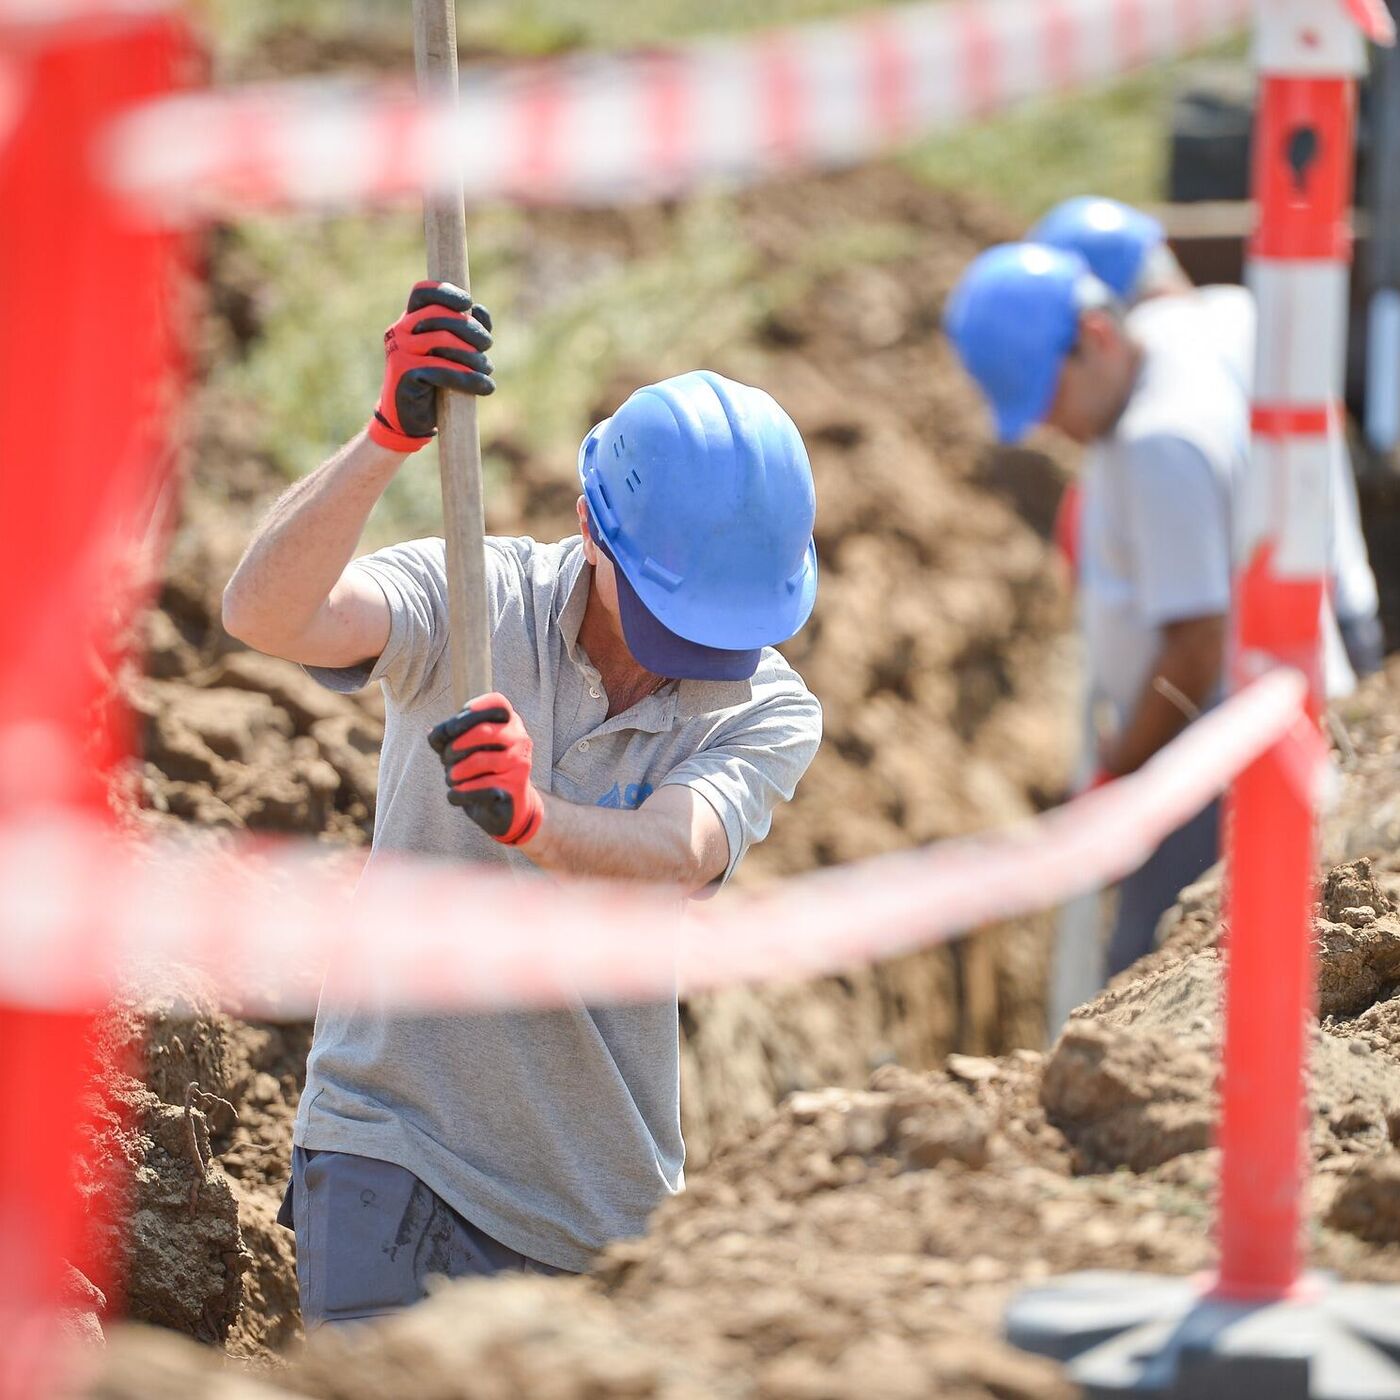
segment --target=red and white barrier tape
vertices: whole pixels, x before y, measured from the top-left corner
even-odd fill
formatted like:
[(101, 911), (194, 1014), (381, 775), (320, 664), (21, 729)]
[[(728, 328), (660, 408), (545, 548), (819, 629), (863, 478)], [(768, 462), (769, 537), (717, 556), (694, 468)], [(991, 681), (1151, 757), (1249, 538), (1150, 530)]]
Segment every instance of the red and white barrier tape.
[(520, 68), (462, 70), (460, 112), (420, 108), (409, 92), (319, 80), (170, 98), (134, 114), (119, 127), (107, 156), (117, 183), (163, 220), (186, 220), (273, 207), (335, 207), (397, 199), (461, 178), (468, 198), (589, 203), (658, 196), (706, 182), (751, 179), (782, 168), (849, 164), (918, 134), (958, 125), (1026, 98), (1073, 89), (1184, 52), (1244, 27), (1251, 0), (953, 0), (891, 7), (833, 21), (630, 54), (582, 56)]
[(0, 28), (11, 26), (41, 27), (80, 21), (86, 22), (116, 20), (168, 12), (177, 8), (179, 0), (0, 0)]
[(228, 1006), (256, 1015), (301, 1015), (313, 1009), (324, 972), (328, 996), (434, 1010), (635, 1000), (759, 980), (796, 979), (844, 970), (947, 940), (961, 931), (1047, 907), (1121, 877), (1267, 749), (1281, 740), (1297, 750), (1300, 780), (1312, 781), (1320, 742), (1302, 712), (1306, 683), (1296, 672), (1278, 671), (1258, 681), (1191, 727), (1138, 773), (1006, 831), (823, 870), (754, 894), (679, 909), (676, 898), (650, 887), (557, 882), (404, 857), (379, 862), (350, 898), (350, 881), (311, 842), (253, 848), (240, 860), (215, 847), (160, 845), (132, 849), (91, 828), (31, 821), (0, 833), (0, 1003), (44, 1008), (100, 1004), (116, 982), (170, 964), (206, 971)]

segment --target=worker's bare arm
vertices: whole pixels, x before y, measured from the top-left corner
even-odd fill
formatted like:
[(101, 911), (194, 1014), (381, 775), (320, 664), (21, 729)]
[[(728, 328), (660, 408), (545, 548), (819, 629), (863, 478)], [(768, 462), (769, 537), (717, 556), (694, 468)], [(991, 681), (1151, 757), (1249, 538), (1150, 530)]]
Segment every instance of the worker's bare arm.
[(1123, 732), (1103, 755), (1103, 766), (1114, 775), (1135, 771), (1188, 724), (1192, 716), (1184, 712), (1177, 694), (1198, 709), (1205, 706), (1218, 688), (1223, 671), (1227, 625), (1224, 615), (1213, 615), (1174, 622), (1163, 627), (1163, 641), (1149, 679)]
[(703, 888), (722, 875), (729, 864), (728, 840), (721, 819), (707, 800), (692, 789), (677, 783), (660, 789), (634, 812), (575, 804), (543, 793), (544, 814), (538, 835), (520, 849), (540, 868), (558, 873), (599, 878), (644, 880), (676, 885), (689, 895)]
[(374, 580), (352, 570), (347, 572), (369, 514), (407, 456), (376, 444), (363, 431), (318, 469), (293, 486), (275, 504), (255, 534), (224, 592), (222, 616), (226, 630), (255, 649), (306, 664), (335, 667), (348, 666), (378, 657), (389, 639), (389, 608)]

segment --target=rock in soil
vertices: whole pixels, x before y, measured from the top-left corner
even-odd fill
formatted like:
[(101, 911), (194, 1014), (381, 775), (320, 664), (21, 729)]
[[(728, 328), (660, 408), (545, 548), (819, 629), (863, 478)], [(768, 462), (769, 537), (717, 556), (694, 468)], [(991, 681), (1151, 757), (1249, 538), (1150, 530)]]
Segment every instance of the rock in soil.
[(1077, 1171), (1109, 1171), (1121, 1165), (1141, 1174), (1183, 1153), (1203, 1151), (1210, 1145), (1215, 1119), (1212, 1089), (1216, 1064), (1204, 1046), (1183, 1045), (1166, 1032), (1132, 1031), (1092, 1021), (1075, 1021), (1064, 1030), (1050, 1057), (1041, 1087), (1041, 1099), (1049, 1119), (1074, 1145)]
[(1400, 1245), (1400, 1152), (1391, 1152), (1358, 1160), (1341, 1184), (1328, 1216), (1328, 1225), (1376, 1244)]
[[(248, 1355), (282, 1347), (300, 1335), (291, 1234), (274, 1222), (288, 1170), (293, 1109), (303, 1076), (309, 1026), (272, 1027), (238, 1022), (220, 1012), (211, 988), (194, 974), (168, 969), (110, 1007), (99, 1029), (99, 1059), (106, 1067), (94, 1085), (95, 1117), (81, 1167), (90, 1216), (83, 1257), (103, 1278), (119, 1264), (129, 1315)], [(130, 1228), (113, 1229), (112, 1219), (130, 1220)]]
[(107, 1298), (88, 1278), (68, 1263), (65, 1267), (60, 1318), (61, 1333), (64, 1343), (79, 1351), (103, 1343), (105, 1339), (101, 1318), (107, 1307)]

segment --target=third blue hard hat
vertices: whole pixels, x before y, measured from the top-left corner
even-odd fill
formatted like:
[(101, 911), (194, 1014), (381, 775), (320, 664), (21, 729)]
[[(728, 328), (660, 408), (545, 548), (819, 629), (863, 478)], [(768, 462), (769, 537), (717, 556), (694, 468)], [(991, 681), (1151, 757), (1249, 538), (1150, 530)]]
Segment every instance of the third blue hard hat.
[(964, 366), (978, 384), (993, 411), (999, 438), (1006, 443), (1018, 441), (1050, 412), (1066, 357), (1077, 343), (1081, 311), (1113, 301), (1110, 293), (1077, 255), (1035, 244), (1020, 243), (995, 246), (975, 258), (954, 290), (945, 309), (944, 324)]
[(1120, 300), (1131, 301), (1136, 295), (1151, 252), (1165, 242), (1165, 229), (1158, 220), (1126, 204), (1102, 197), (1086, 196), (1066, 200), (1047, 213), (1027, 234), (1027, 240), (1078, 253), (1088, 264), (1091, 270)]
[(617, 567), (622, 630), (634, 657), (652, 672), (675, 677), (735, 679), (753, 674), (762, 647), (787, 640), (805, 624), (815, 602), (817, 567), (814, 539), (815, 493), (807, 453), (795, 424), (768, 393), (707, 371), (691, 371), (637, 391), (611, 416), (588, 434), (580, 448), (579, 470), (595, 540)]

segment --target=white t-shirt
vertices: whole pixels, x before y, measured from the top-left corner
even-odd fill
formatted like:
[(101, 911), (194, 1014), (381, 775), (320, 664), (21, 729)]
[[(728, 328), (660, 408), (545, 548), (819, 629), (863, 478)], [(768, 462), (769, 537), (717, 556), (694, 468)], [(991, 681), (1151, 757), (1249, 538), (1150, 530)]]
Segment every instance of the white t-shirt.
[[(1246, 467), (1250, 441), (1248, 394), (1224, 355), (1203, 352), (1212, 340), (1206, 303), (1191, 295), (1151, 300), (1128, 312), (1126, 327), (1146, 350), (1137, 385), (1113, 433), (1092, 446), (1084, 463), (1081, 538), (1081, 605), (1092, 713), (1105, 716), (1113, 732), (1122, 729), (1147, 684), (1167, 623), (1229, 611), (1234, 563), (1232, 506), (1237, 483)], [(1329, 616), (1327, 656), (1328, 693), (1347, 693), (1355, 681)]]

